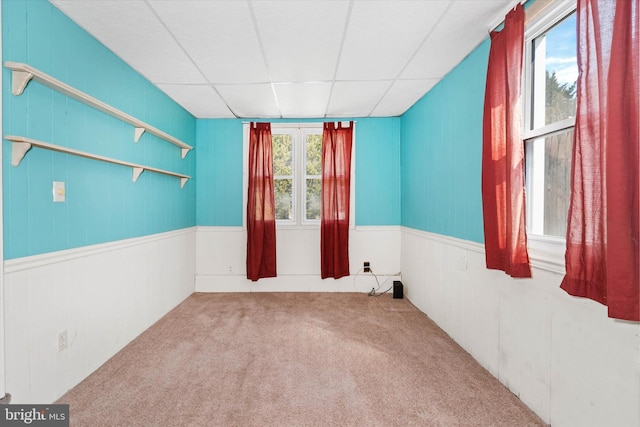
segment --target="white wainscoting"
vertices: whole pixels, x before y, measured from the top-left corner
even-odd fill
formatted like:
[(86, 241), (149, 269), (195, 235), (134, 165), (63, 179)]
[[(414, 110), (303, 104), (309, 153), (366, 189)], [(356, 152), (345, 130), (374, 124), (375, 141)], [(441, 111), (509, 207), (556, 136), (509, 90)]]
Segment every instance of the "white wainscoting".
[(640, 324), (609, 319), (605, 307), (590, 300), (572, 297), (559, 288), (563, 275), (544, 266), (550, 263), (532, 259), (533, 279), (512, 279), (500, 271), (486, 270), (483, 245), (402, 227), (402, 272), (405, 294), (411, 302), (424, 312), (546, 422), (556, 426), (640, 426)]
[(372, 269), (381, 284), (380, 291), (385, 290), (393, 285), (393, 280), (400, 280), (400, 245), (401, 234), (399, 226), (368, 226), (356, 227), (350, 231), (350, 268), (351, 276), (337, 280), (320, 278), (320, 232), (318, 227), (294, 228), (280, 227), (277, 231), (277, 267), (278, 277), (265, 279), (253, 282), (246, 279), (246, 231), (241, 227), (198, 227), (196, 235), (196, 291), (201, 292), (367, 292), (378, 286), (374, 276), (360, 272), (364, 261), (369, 261)]
[[(155, 235), (13, 260), (5, 261), (6, 367), (7, 390), (12, 396), (12, 403), (51, 403), (86, 377), (142, 332), (194, 292), (195, 252), (195, 227)], [(58, 352), (58, 333), (68, 330), (68, 348)]]

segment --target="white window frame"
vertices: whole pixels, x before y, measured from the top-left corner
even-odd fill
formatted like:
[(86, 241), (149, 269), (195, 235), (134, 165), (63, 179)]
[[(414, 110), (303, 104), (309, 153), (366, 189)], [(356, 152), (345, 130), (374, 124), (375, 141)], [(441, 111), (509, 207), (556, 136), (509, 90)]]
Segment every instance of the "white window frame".
[[(536, 149), (525, 143), (529, 140), (545, 137), (574, 128), (575, 124), (575, 116), (550, 124), (537, 127), (532, 126), (533, 107), (531, 90), (532, 86), (533, 70), (532, 62), (533, 54), (532, 50), (533, 40), (547, 31), (556, 24), (576, 10), (576, 0), (566, 1), (550, 2), (527, 26), (525, 30), (523, 94), (523, 141), (526, 150), (525, 158), (532, 159), (537, 166), (537, 170), (544, 170), (544, 147), (540, 143)], [(527, 236), (529, 253), (533, 264), (539, 268), (561, 274), (565, 273), (564, 255), (566, 247), (565, 238), (542, 234), (533, 232), (542, 229), (541, 224), (535, 223), (535, 218), (541, 216), (533, 214), (535, 209), (544, 209), (544, 192), (540, 190), (544, 185), (544, 174), (534, 174), (532, 162), (528, 160), (525, 175), (533, 178), (527, 180), (526, 186), (527, 202)], [(536, 74), (544, 76), (544, 68), (542, 67)]]
[[(283, 133), (287, 130), (298, 130), (299, 134), (294, 136), (293, 140), (294, 172), (293, 186), (294, 200), (294, 218), (290, 220), (276, 220), (276, 227), (283, 229), (319, 229), (321, 220), (306, 220), (306, 204), (304, 199), (306, 192), (306, 171), (305, 167), (306, 147), (304, 136), (309, 133), (315, 133), (319, 131), (322, 135), (323, 127), (323, 122), (291, 123), (271, 123), (272, 134)], [(246, 229), (246, 213), (248, 190), (248, 170), (249, 122), (243, 124), (243, 229)], [(356, 130), (354, 122), (351, 163), (350, 202), (350, 229), (355, 229), (355, 176)], [(350, 122), (343, 122), (343, 126), (348, 124)]]

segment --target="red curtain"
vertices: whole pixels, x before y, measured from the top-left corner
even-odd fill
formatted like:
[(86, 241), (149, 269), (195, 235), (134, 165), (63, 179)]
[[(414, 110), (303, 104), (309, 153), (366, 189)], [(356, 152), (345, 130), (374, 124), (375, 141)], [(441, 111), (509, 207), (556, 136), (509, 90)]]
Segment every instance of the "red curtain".
[(572, 172), (572, 187), (567, 235), (566, 274), (560, 287), (572, 295), (589, 298), (608, 306), (609, 316), (627, 320), (640, 321), (639, 232), (638, 200), (640, 196), (639, 173), (639, 108), (640, 91), (638, 78), (639, 50), (639, 27), (638, 0), (579, 0), (577, 12), (578, 20), (578, 104), (576, 118)]
[(349, 240), (351, 154), (352, 150), (353, 121), (347, 128), (343, 127), (341, 123), (324, 123), (322, 145), (322, 204), (321, 227), (321, 278), (332, 277), (336, 279), (349, 275), (349, 256), (348, 252)]
[(531, 277), (525, 227), (524, 146), (521, 134), (522, 123), (521, 108), (521, 89), (524, 36), (524, 7), (520, 4), (506, 15), (503, 31), (492, 31), (486, 86), (483, 123), (482, 181), (482, 194), (486, 263), (487, 268), (501, 270), (513, 277)]
[(247, 219), (247, 254), (246, 258), (247, 278), (253, 281), (268, 277), (276, 277), (276, 234), (272, 152), (271, 127), (269, 123), (250, 123), (249, 152)]

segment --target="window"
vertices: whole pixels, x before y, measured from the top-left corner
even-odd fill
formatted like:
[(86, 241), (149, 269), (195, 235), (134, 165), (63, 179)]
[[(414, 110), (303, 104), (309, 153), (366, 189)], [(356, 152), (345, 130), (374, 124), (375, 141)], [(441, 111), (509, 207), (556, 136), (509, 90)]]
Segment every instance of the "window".
[(524, 111), (525, 167), (527, 203), (527, 228), (528, 234), (565, 239), (570, 188), (572, 148), (576, 106), (576, 90), (578, 73), (576, 54), (576, 24), (575, 3), (563, 3), (548, 11), (527, 29), (525, 37), (525, 106)]
[[(272, 123), (271, 127), (272, 135), (272, 145), (275, 206), (277, 226), (308, 226), (315, 227), (320, 225), (322, 196), (321, 192), (322, 172), (321, 166), (323, 122), (314, 123)], [(248, 123), (244, 125), (243, 172), (243, 226), (246, 227), (246, 216), (248, 177), (248, 149), (249, 127)], [(356, 137), (354, 129), (352, 150), (350, 210), (350, 218), (351, 228), (355, 227), (355, 157)]]
[(322, 129), (321, 125), (302, 127), (283, 126), (275, 124), (272, 127), (272, 140), (274, 179), (274, 186), (276, 209), (276, 220), (281, 224), (301, 224), (319, 222), (321, 213), (321, 171)]

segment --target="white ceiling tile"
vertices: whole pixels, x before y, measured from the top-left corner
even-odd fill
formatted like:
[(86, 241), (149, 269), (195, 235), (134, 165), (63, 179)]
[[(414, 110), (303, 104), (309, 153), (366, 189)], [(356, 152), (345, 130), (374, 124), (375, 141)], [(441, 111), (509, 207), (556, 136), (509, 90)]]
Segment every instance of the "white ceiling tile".
[(321, 117), (325, 115), (335, 117), (397, 115), (414, 103), (429, 87), (433, 79), (444, 76), (487, 36), (487, 30), (514, 4), (514, 0), (163, 0), (49, 0), (135, 69), (197, 117)]
[(155, 0), (149, 2), (192, 59), (199, 65), (200, 69), (211, 83), (237, 83), (270, 82), (247, 2), (243, 1), (197, 1)]
[(295, 117), (299, 118), (306, 117), (323, 117), (327, 109), (327, 105), (331, 89), (331, 83), (303, 83), (299, 84), (275, 84), (274, 86), (283, 117)]
[(170, 82), (175, 83), (205, 83), (205, 79), (144, 1), (124, 0), (111, 0), (77, 1), (55, 0), (52, 3), (141, 74), (154, 83)]
[(392, 83), (392, 81), (376, 81), (372, 82), (336, 82), (332, 91), (327, 116), (332, 117), (364, 117), (369, 115), (383, 95)]
[(330, 81), (334, 76), (344, 30), (349, 4), (348, 0), (326, 2), (310, 1), (253, 1), (257, 24), (267, 58), (267, 62), (272, 79), (277, 82)]
[(237, 117), (255, 118), (280, 117), (281, 114), (275, 99), (271, 84), (253, 84), (249, 85), (216, 85), (215, 88), (226, 101), (228, 106)]
[(402, 114), (407, 110), (434, 86), (438, 83), (439, 79), (425, 79), (421, 80), (396, 80), (394, 84), (384, 96), (371, 115), (378, 117), (398, 116)]
[(449, 1), (412, 1), (356, 1), (354, 4), (336, 78), (340, 80), (368, 80), (396, 78), (450, 3)]
[(437, 28), (425, 42), (413, 59), (402, 73), (401, 79), (442, 78), (458, 64), (477, 46), (489, 35), (486, 26), (478, 25), (478, 22), (487, 22), (493, 19), (509, 0), (487, 0), (480, 2), (473, 0), (459, 0), (453, 4), (442, 19)]
[(194, 116), (200, 118), (233, 118), (235, 117), (225, 103), (211, 86), (207, 85), (184, 85), (160, 84), (157, 86), (179, 104), (184, 106)]

